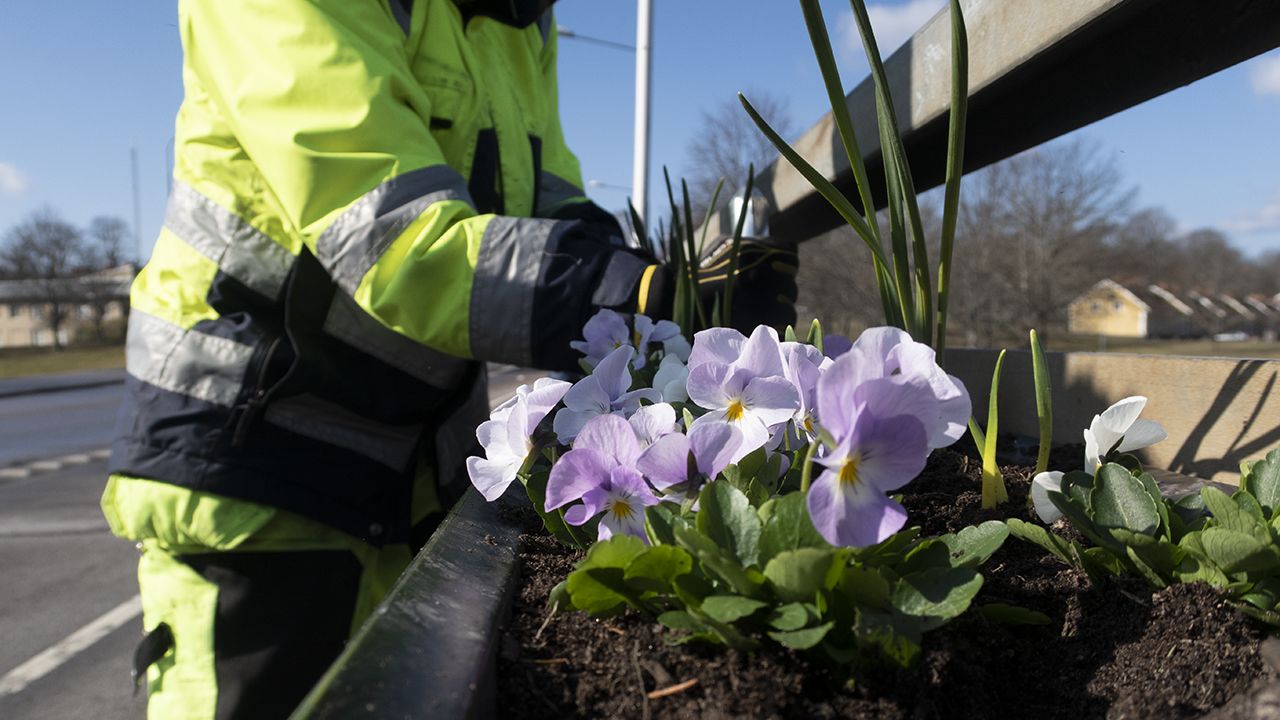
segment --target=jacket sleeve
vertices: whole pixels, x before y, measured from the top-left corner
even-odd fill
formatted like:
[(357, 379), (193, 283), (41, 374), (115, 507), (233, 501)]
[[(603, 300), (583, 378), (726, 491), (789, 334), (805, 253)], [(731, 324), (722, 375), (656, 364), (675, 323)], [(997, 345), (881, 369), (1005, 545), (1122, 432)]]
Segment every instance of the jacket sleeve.
[(589, 224), (565, 220), (500, 217), (476, 213), (462, 177), (447, 165), (429, 130), (430, 101), (410, 71), (401, 29), (385, 2), (338, 0), (182, 0), (179, 17), (186, 62), (261, 175), (261, 185), (306, 248), (316, 256), (339, 287), (382, 324), (418, 342), (454, 355), (551, 368), (573, 365), (567, 346), (596, 306), (620, 299), (620, 293), (600, 295), (596, 287), (618, 261), (618, 250), (598, 240)]

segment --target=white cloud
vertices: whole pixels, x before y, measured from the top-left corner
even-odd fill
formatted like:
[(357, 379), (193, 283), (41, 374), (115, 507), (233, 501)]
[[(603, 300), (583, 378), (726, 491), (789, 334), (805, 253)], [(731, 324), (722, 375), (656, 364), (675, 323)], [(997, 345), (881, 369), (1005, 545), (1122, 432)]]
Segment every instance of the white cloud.
[(25, 176), (18, 167), (10, 163), (0, 162), (0, 195), (20, 195), (27, 189), (27, 180)]
[(1280, 95), (1280, 53), (1273, 54), (1261, 57), (1253, 65), (1251, 76), (1252, 87), (1256, 95)]
[[(947, 0), (910, 0), (901, 4), (870, 4), (867, 11), (881, 56), (886, 59), (940, 10), (945, 6)], [(837, 22), (837, 29), (844, 48), (862, 55), (862, 43), (856, 22), (851, 11), (843, 12)]]
[(1270, 202), (1253, 212), (1238, 216), (1224, 223), (1224, 227), (1228, 230), (1243, 233), (1263, 233), (1280, 231), (1280, 192), (1277, 192)]

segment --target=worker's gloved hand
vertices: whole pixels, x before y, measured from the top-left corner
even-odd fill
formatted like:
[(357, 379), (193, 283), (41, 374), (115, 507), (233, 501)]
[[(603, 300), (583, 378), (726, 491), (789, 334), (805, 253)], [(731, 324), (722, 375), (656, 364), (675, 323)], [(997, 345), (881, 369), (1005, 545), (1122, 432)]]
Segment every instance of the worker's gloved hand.
[[(781, 331), (796, 322), (795, 302), (797, 297), (798, 252), (796, 244), (767, 237), (745, 237), (741, 239), (740, 254), (729, 316), (730, 325), (747, 335), (758, 325), (767, 325)], [(711, 253), (702, 260), (698, 273), (699, 294), (705, 307), (709, 313), (717, 296), (723, 298), (730, 271), (732, 239), (726, 236), (712, 247)]]

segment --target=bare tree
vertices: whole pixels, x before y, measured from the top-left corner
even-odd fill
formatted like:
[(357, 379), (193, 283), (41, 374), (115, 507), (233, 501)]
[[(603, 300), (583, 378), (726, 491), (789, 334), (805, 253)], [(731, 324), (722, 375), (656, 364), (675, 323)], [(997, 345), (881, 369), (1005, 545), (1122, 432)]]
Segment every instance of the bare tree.
[(97, 269), (103, 269), (118, 266), (130, 261), (124, 244), (133, 236), (128, 225), (123, 219), (112, 216), (99, 216), (91, 220), (87, 233), (93, 244), (88, 247), (89, 256), (85, 259)]
[(1135, 192), (1125, 186), (1115, 158), (1090, 141), (1073, 140), (1042, 146), (985, 169), (965, 185), (960, 229), (956, 243), (956, 302), (958, 314), (989, 322), (991, 331), (979, 333), (982, 344), (997, 342), (1007, 336), (1024, 337), (1028, 328), (1035, 327), (1045, 334), (1065, 326), (1067, 302), (1106, 274), (1106, 241), (1128, 213)]
[(0, 249), (0, 265), (5, 266), (10, 276), (30, 281), (35, 298), (42, 304), (42, 316), (52, 333), (55, 350), (62, 347), (59, 331), (76, 303), (70, 279), (83, 269), (84, 238), (77, 228), (61, 219), (52, 208), (45, 208), (34, 213), (26, 220), (10, 228)]
[[(688, 177), (693, 206), (705, 209), (720, 178), (724, 179), (723, 197), (729, 197), (743, 190), (749, 165), (754, 164), (758, 171), (778, 157), (777, 151), (751, 120), (735, 97), (702, 112), (699, 129), (689, 142), (687, 151), (691, 168)], [(794, 135), (794, 124), (787, 111), (787, 102), (779, 96), (763, 90), (752, 90), (745, 93), (759, 113), (783, 137)]]

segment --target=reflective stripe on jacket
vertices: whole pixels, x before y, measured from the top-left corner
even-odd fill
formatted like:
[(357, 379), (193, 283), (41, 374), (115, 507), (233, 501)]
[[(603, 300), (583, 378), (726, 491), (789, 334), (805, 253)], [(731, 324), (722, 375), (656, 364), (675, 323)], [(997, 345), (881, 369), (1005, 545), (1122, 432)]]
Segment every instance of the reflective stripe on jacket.
[[(127, 352), (128, 391), (110, 469), (291, 510), (379, 544), (404, 536), (414, 460), (434, 444), (441, 478), (460, 469), (487, 408), (481, 360), (554, 367), (542, 348), (564, 346), (595, 305), (617, 305), (644, 262), (602, 244), (600, 226), (573, 219), (601, 216), (582, 194), (579, 166), (562, 139), (557, 106), (555, 33), (549, 11), (538, 23), (519, 29), (482, 15), (466, 16), (452, 0), (392, 0), (180, 0), (185, 97), (177, 118), (174, 188), (153, 255), (134, 283)], [(606, 273), (625, 280), (603, 295), (595, 286)]]

